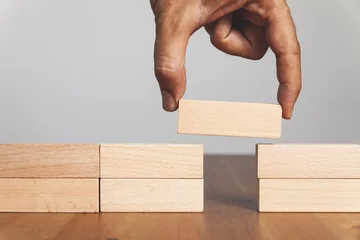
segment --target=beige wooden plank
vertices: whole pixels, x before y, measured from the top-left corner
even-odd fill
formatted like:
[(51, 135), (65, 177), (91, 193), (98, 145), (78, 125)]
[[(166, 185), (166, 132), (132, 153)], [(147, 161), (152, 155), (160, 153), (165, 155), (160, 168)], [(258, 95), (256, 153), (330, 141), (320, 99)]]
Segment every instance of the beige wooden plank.
[(99, 212), (99, 179), (24, 179), (7, 178), (5, 179), (0, 179), (0, 212)]
[(203, 179), (101, 179), (100, 186), (101, 184), (100, 192), (101, 202), (100, 211), (105, 212), (203, 212), (204, 192)]
[(360, 179), (259, 179), (259, 211), (262, 212), (360, 212)]
[(282, 112), (280, 105), (274, 104), (251, 103), (235, 102), (222, 102), (197, 100), (181, 100), (179, 104), (178, 115), (178, 133), (183, 134), (213, 135), (218, 136), (231, 136), (265, 138), (280, 138), (281, 134)]
[(179, 144), (101, 144), (100, 148), (101, 178), (179, 178), (203, 178), (203, 145)]
[(349, 178), (360, 178), (360, 145), (352, 144), (257, 144), (258, 178), (333, 178), (338, 179)]
[(0, 147), (0, 178), (99, 178), (99, 144), (2, 144)]

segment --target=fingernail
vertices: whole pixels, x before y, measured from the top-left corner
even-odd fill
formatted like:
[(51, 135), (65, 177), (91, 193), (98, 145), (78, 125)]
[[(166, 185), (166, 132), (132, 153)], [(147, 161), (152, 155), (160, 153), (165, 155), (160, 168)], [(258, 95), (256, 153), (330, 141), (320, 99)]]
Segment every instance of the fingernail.
[(166, 111), (174, 111), (176, 108), (176, 102), (174, 98), (171, 94), (167, 92), (162, 90), (161, 92), (162, 96), (162, 101), (163, 109)]

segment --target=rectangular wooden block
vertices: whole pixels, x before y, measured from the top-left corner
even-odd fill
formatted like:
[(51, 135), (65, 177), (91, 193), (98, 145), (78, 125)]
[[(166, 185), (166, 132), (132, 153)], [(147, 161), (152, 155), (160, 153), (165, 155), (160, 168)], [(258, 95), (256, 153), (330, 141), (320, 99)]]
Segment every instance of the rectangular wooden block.
[(260, 179), (259, 186), (259, 211), (262, 212), (360, 212), (360, 179)]
[(152, 179), (159, 178), (203, 178), (203, 145), (173, 144), (101, 144), (100, 150), (101, 174), (101, 178), (148, 178)]
[(360, 145), (352, 144), (257, 144), (258, 178), (333, 178), (337, 179), (348, 178), (360, 178)]
[(103, 212), (203, 212), (204, 192), (203, 179), (102, 179), (100, 183), (101, 187), (100, 191), (101, 201), (100, 211)]
[(274, 104), (249, 103), (231, 102), (226, 102), (204, 101), (200, 100), (196, 101), (192, 100), (181, 100), (179, 104), (178, 117), (178, 133), (183, 134), (213, 135), (218, 136), (234, 136), (245, 137), (268, 138), (280, 138), (281, 134), (282, 112), (280, 105)]
[(7, 178), (5, 179), (0, 179), (0, 212), (74, 212), (99, 212), (99, 179), (23, 179)]
[(99, 144), (2, 144), (0, 147), (0, 178), (99, 178)]

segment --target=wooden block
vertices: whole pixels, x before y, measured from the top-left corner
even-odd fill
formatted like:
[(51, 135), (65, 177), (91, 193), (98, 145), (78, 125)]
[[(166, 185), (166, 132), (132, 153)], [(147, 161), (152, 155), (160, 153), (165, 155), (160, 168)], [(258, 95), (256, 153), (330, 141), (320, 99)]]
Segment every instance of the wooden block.
[(350, 144), (259, 144), (257, 146), (258, 178), (333, 178), (337, 179), (346, 178), (360, 178), (360, 145)]
[(259, 211), (262, 212), (360, 212), (360, 179), (260, 179), (259, 186)]
[(24, 179), (7, 178), (5, 179), (0, 179), (0, 212), (81, 212), (99, 212), (99, 179)]
[(178, 133), (185, 134), (211, 135), (220, 136), (234, 136), (245, 137), (268, 138), (280, 138), (281, 134), (282, 112), (280, 105), (274, 104), (249, 103), (229, 102), (201, 101), (187, 100), (181, 100), (179, 104), (178, 117)]
[(122, 145), (112, 144), (102, 144), (100, 148), (101, 174), (101, 178), (174, 178), (203, 178), (203, 145), (171, 144), (126, 144)]
[(203, 212), (204, 192), (203, 179), (102, 179), (100, 183), (101, 187), (100, 192), (101, 201), (100, 211), (103, 212)]
[(99, 178), (99, 144), (4, 144), (0, 146), (0, 178)]

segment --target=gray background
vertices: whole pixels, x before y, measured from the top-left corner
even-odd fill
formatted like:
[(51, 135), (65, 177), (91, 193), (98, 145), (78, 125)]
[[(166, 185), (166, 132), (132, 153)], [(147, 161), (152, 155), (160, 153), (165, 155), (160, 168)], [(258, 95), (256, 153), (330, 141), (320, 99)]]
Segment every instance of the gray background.
[[(356, 0), (338, 1), (319, 0), (315, 1), (288, 0), (296, 24), (302, 49), (303, 89), (291, 121), (283, 121), (283, 137), (279, 140), (181, 135), (177, 135), (177, 113), (167, 113), (162, 110), (159, 89), (153, 73), (153, 58), (154, 26), (152, 14), (148, 0), (126, 1), (111, 0), (103, 1), (68, 0), (58, 1), (36, 0), (31, 1), (9, 0), (0, 0), (0, 143), (204, 143), (206, 153), (254, 153), (256, 143), (270, 142), (303, 143), (360, 143), (360, 79), (359, 55), (360, 51), (360, 5)], [(186, 99), (237, 101), (275, 103), (278, 84), (275, 73), (275, 59), (271, 51), (260, 61), (250, 61), (226, 55), (212, 47), (205, 31), (201, 29), (192, 37), (188, 47), (187, 59), (188, 81)]]

